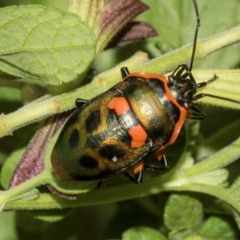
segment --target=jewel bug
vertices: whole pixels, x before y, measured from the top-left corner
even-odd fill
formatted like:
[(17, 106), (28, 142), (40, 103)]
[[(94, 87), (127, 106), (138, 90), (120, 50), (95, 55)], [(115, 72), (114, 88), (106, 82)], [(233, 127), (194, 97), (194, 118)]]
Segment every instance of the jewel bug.
[[(216, 79), (216, 76), (206, 82), (196, 83), (194, 77), (191, 72), (193, 65), (197, 41), (198, 32), (200, 24), (200, 19), (196, 0), (192, 0), (197, 19), (193, 43), (192, 53), (189, 67), (184, 64), (179, 65), (172, 74), (167, 77), (157, 74), (149, 73), (130, 73), (127, 67), (121, 68), (122, 81), (103, 93), (95, 97), (89, 101), (81, 99), (76, 99), (76, 106), (77, 108), (67, 121), (62, 130), (52, 152), (51, 161), (53, 168), (58, 176), (64, 180), (83, 181), (100, 180), (123, 174), (135, 183), (141, 183), (143, 176), (143, 169), (157, 170), (162, 171), (168, 169), (169, 163), (164, 152), (165, 147), (175, 142), (186, 119), (200, 120), (204, 120), (204, 114), (197, 108), (195, 103), (197, 100), (206, 96), (233, 102), (240, 103), (240, 102), (230, 99), (205, 93), (197, 94), (197, 89), (205, 86), (212, 81)], [(162, 166), (150, 166), (144, 165), (144, 158), (151, 153), (155, 153)], [(127, 171), (133, 169), (134, 177)]]

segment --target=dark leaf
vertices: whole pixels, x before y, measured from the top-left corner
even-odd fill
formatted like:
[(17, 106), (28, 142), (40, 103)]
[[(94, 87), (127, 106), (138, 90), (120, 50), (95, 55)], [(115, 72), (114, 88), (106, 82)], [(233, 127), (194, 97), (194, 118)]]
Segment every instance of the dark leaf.
[(123, 1), (115, 0), (110, 0), (105, 6), (102, 15), (99, 28), (98, 41), (101, 45), (100, 48), (104, 48), (106, 45), (111, 39), (118, 32), (129, 22), (135, 17), (139, 14), (145, 11), (149, 8), (146, 4), (143, 3), (139, 0), (121, 0)]
[(147, 23), (134, 21), (127, 24), (112, 40), (108, 45), (107, 47), (109, 48), (119, 46), (123, 46), (142, 40), (149, 38), (149, 37), (153, 37), (158, 35), (157, 31), (150, 25)]
[(46, 121), (42, 126), (36, 133), (31, 140), (17, 167), (14, 172), (10, 182), (9, 188), (12, 188), (32, 178), (42, 172), (44, 168), (44, 157), (48, 142), (66, 119), (66, 114), (64, 114), (56, 121)]

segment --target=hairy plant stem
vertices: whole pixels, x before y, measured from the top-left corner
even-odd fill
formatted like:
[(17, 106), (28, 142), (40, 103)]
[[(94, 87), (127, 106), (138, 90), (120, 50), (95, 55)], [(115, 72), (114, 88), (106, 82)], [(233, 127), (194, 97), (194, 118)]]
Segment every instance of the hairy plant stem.
[[(115, 68), (111, 70), (101, 74), (95, 77), (91, 83), (85, 86), (70, 92), (54, 97), (47, 95), (45, 97), (41, 98), (36, 101), (29, 104), (10, 114), (0, 116), (0, 137), (12, 134), (13, 131), (28, 124), (33, 123), (57, 113), (65, 111), (74, 107), (75, 99), (80, 96), (84, 99), (89, 99), (103, 92), (121, 80), (119, 70), (121, 66), (128, 66), (131, 71), (141, 71), (155, 73), (164, 73), (174, 68), (179, 64), (189, 61), (191, 53), (192, 45), (187, 45), (173, 52), (147, 62), (144, 54), (139, 61), (135, 59), (139, 56), (137, 55), (118, 65), (118, 69)], [(240, 41), (240, 27), (236, 27), (226, 32), (198, 41), (196, 52), (196, 58), (203, 58), (215, 51)], [(233, 103), (227, 106), (234, 108), (240, 107)], [(222, 106), (222, 101), (215, 101), (215, 105)], [(207, 102), (209, 98), (203, 98), (201, 102)], [(234, 80), (239, 82), (239, 77)], [(197, 81), (201, 81), (201, 79), (197, 79)], [(235, 97), (239, 97), (238, 93)]]

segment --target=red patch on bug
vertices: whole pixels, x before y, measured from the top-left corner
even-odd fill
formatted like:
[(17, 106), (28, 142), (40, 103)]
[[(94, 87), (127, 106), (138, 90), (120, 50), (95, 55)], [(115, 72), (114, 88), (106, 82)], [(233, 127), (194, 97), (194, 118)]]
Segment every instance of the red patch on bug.
[(144, 166), (144, 162), (142, 161), (139, 162), (133, 166), (133, 170), (134, 174), (136, 174), (143, 170)]
[(114, 97), (112, 100), (111, 99), (107, 105), (108, 108), (111, 109), (115, 110), (116, 114), (119, 116), (120, 116), (126, 112), (130, 110), (130, 107), (127, 101), (124, 97)]
[(142, 147), (145, 143), (148, 137), (147, 133), (145, 131), (141, 125), (139, 124), (137, 125), (132, 128), (128, 130), (128, 133), (131, 137), (132, 138), (131, 143), (131, 147), (133, 148)]

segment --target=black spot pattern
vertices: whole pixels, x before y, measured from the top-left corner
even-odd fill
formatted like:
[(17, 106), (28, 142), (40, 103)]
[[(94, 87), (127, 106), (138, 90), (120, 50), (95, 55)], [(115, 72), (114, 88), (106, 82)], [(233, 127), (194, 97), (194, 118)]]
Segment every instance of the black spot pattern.
[(105, 158), (109, 160), (114, 161), (115, 158), (116, 162), (120, 158), (124, 157), (125, 153), (125, 151), (124, 150), (120, 148), (115, 145), (107, 145), (103, 147), (99, 150), (100, 155)]
[(92, 111), (86, 119), (85, 125), (86, 129), (86, 130), (88, 133), (92, 133), (93, 131), (97, 129), (101, 122), (101, 120), (100, 111), (98, 110), (94, 111)]
[(101, 136), (104, 134), (98, 134), (100, 135), (95, 135), (88, 138), (87, 137), (86, 143), (86, 147), (93, 149), (99, 147), (99, 146), (102, 142), (104, 138), (103, 137), (105, 136)]
[(98, 161), (93, 158), (89, 156), (85, 155), (86, 156), (82, 156), (79, 160), (80, 165), (83, 167), (91, 169), (96, 168), (97, 168), (99, 164)]
[(71, 149), (72, 149), (76, 148), (79, 142), (79, 133), (77, 129), (74, 129), (72, 133), (71, 134), (70, 138), (69, 139), (69, 144)]

